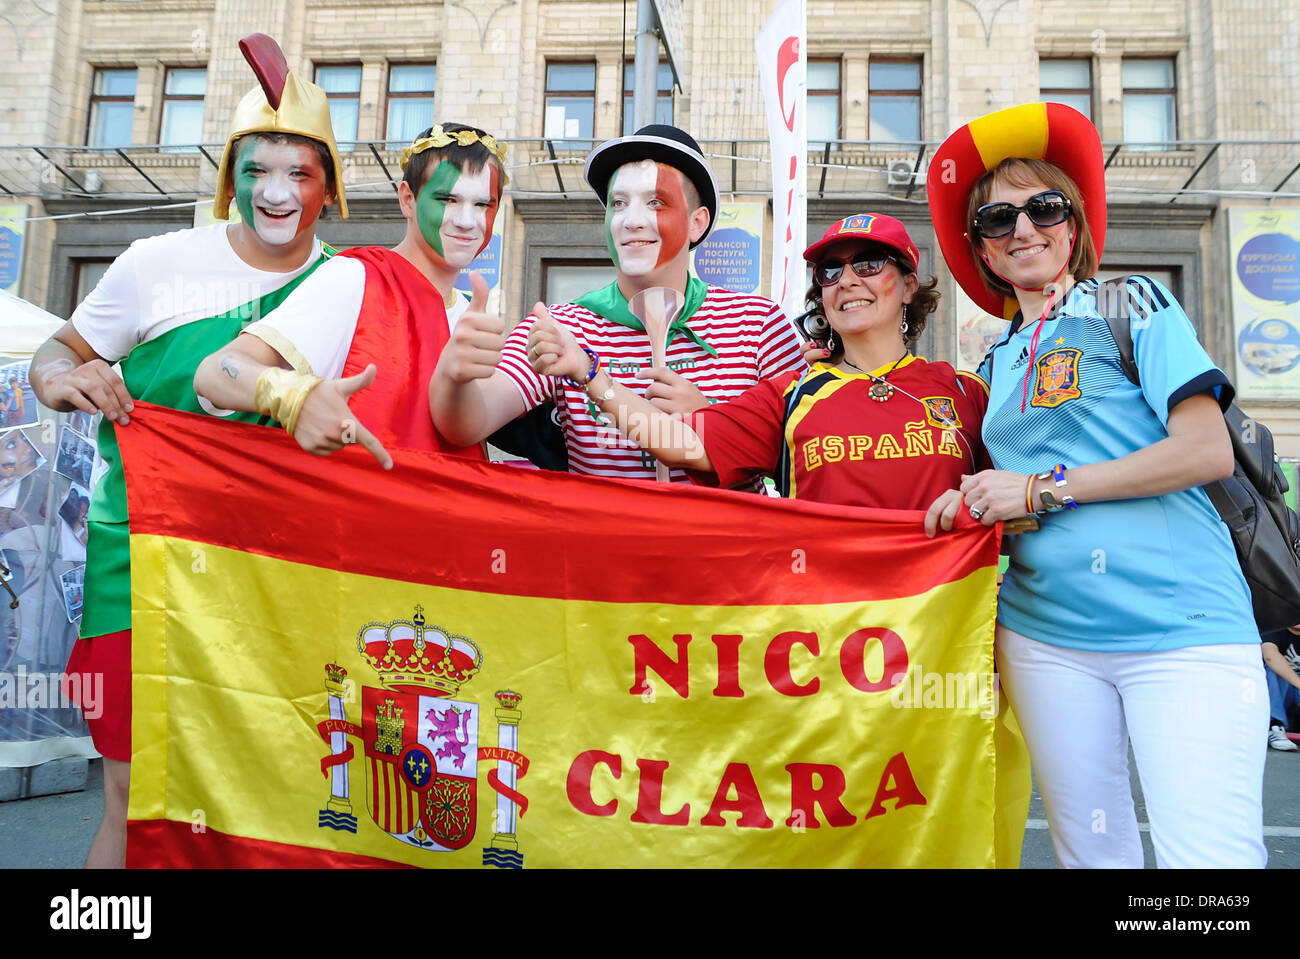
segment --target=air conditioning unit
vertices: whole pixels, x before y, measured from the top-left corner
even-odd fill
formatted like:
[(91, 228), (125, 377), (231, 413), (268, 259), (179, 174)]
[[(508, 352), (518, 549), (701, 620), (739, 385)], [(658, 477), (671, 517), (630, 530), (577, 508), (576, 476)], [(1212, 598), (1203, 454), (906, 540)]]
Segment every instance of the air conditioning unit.
[[(913, 162), (899, 160), (889, 163), (887, 170), (887, 182), (889, 187), (900, 188), (905, 188), (911, 185), (913, 181)], [(916, 174), (918, 180), (923, 180), (925, 172), (923, 167)]]

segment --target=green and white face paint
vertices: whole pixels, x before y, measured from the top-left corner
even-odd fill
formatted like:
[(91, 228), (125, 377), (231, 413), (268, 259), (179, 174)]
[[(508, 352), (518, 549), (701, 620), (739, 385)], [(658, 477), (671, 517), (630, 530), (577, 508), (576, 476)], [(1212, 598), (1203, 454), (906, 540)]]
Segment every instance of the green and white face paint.
[(605, 221), (607, 245), (617, 270), (626, 276), (647, 276), (673, 260), (689, 243), (689, 213), (679, 171), (669, 166), (647, 159), (624, 164), (616, 170), (610, 182)]
[(235, 167), (234, 187), (236, 204), (244, 223), (249, 224), (264, 243), (275, 247), (284, 246), (296, 240), (303, 232), (312, 230), (325, 203), (326, 176), (317, 151), (307, 144), (277, 143), (252, 138), (241, 147)]
[(493, 163), (485, 163), (477, 173), (466, 173), (449, 160), (442, 160), (429, 176), (416, 200), (416, 220), (422, 236), (438, 260), (449, 268), (458, 271), (467, 267), (490, 240), (498, 208), (499, 172)]

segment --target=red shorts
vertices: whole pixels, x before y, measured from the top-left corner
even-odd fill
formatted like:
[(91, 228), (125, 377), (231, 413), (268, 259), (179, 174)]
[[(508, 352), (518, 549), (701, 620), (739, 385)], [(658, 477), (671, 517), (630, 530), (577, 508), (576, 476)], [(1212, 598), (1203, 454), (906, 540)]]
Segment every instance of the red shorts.
[[(65, 671), (65, 695), (75, 700), (82, 709), (96, 749), (106, 758), (129, 763), (131, 748), (131, 629), (85, 639), (77, 639)], [(74, 675), (79, 679), (76, 683), (68, 682)]]

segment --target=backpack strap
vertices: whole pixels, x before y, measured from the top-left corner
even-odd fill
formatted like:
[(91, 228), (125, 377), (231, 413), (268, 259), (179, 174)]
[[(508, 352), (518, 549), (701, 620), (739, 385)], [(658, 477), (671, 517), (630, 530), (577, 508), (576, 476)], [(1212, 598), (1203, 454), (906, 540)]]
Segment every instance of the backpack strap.
[(783, 497), (790, 497), (790, 472), (791, 468), (790, 451), (785, 436), (789, 421), (803, 396), (815, 394), (827, 383), (834, 379), (833, 374), (826, 372), (815, 375), (811, 367), (790, 389), (787, 399), (780, 429), (780, 452), (776, 472), (773, 478), (778, 492)]
[(1099, 284), (1095, 294), (1098, 312), (1106, 321), (1117, 346), (1122, 370), (1131, 383), (1140, 386), (1140, 376), (1135, 360), (1135, 352), (1130, 325), (1129, 298), (1127, 287), (1132, 275), (1124, 275)]

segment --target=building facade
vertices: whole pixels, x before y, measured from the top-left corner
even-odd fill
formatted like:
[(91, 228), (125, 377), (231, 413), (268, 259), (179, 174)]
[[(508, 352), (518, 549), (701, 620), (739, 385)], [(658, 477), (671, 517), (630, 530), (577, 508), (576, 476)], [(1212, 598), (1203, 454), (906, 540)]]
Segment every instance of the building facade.
[[(236, 46), (240, 36), (260, 31), (278, 38), (292, 67), (328, 89), (345, 160), (352, 218), (326, 217), (317, 232), (336, 246), (397, 242), (403, 228), (393, 189), (401, 146), (433, 120), (471, 121), (508, 142), (510, 183), (502, 216), (497, 303), (507, 318), (521, 317), (536, 300), (557, 300), (608, 281), (600, 207), (580, 177), (589, 145), (630, 129), (636, 0), (464, 0), (424, 3), (366, 0), (0, 0), (0, 225), (18, 236), (22, 254), (0, 262), (0, 281), (53, 313), (67, 317), (110, 261), (134, 239), (194, 224), (194, 201), (209, 198), (230, 114), (254, 81)], [(1244, 389), (1247, 409), (1274, 428), (1283, 454), (1300, 455), (1300, 332), (1286, 283), (1252, 287), (1241, 267), (1244, 244), (1262, 244), (1264, 266), (1294, 277), (1300, 240), (1300, 30), (1290, 0), (808, 0), (809, 237), (847, 213), (876, 209), (902, 218), (921, 248), (923, 270), (941, 276), (944, 303), (920, 345), (924, 354), (971, 366), (998, 327), (961, 295), (943, 269), (924, 201), (926, 159), (952, 128), (990, 110), (1044, 98), (1069, 103), (1093, 118), (1107, 151), (1110, 219), (1103, 270), (1152, 273), (1179, 295), (1210, 353)], [(769, 251), (771, 174), (753, 38), (776, 0), (683, 0), (683, 44), (675, 54), (681, 87), (661, 65), (656, 115), (692, 132), (711, 156), (725, 201), (758, 206)]]

